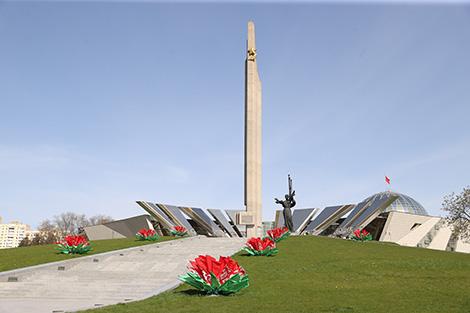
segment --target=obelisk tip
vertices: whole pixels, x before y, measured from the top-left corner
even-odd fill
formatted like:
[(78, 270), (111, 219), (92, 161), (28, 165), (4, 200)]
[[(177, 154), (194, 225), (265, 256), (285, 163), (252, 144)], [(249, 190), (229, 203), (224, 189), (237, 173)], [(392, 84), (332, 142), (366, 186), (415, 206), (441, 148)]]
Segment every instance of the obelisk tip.
[(255, 37), (255, 26), (253, 21), (249, 19), (248, 24), (248, 33), (247, 48), (248, 50), (252, 49), (256, 50)]

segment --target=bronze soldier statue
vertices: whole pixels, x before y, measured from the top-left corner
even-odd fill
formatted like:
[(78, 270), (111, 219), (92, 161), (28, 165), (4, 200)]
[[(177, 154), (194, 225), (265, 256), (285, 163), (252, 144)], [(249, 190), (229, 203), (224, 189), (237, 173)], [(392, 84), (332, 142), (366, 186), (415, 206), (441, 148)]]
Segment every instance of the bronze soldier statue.
[(285, 226), (289, 229), (290, 232), (294, 232), (294, 230), (292, 218), (292, 213), (291, 208), (293, 208), (296, 204), (296, 202), (294, 198), (295, 194), (295, 190), (292, 190), (292, 180), (289, 174), (288, 177), (288, 183), (289, 193), (285, 195), (285, 200), (280, 200), (276, 198), (275, 199), (275, 203), (277, 204), (281, 204), (283, 207), (283, 213)]

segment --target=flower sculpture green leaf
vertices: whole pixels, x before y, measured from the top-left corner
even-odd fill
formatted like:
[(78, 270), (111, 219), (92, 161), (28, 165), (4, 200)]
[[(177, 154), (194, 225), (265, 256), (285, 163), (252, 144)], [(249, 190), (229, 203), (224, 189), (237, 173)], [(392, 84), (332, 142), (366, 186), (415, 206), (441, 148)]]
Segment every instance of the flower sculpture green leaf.
[(63, 240), (56, 243), (57, 245), (56, 249), (59, 250), (60, 253), (65, 254), (84, 254), (88, 252), (92, 249), (87, 239), (83, 236), (71, 235), (67, 235)]
[(267, 237), (276, 242), (277, 243), (289, 237), (290, 235), (290, 233), (287, 227), (282, 227), (284, 228), (275, 228), (267, 231)]
[(206, 294), (227, 295), (238, 292), (240, 290), (249, 286), (249, 280), (243, 268), (239, 266), (237, 262), (230, 257), (226, 257), (220, 256), (218, 261), (213, 256), (205, 255), (201, 255), (194, 260), (190, 262), (188, 269), (191, 271), (186, 274), (178, 277), (180, 280), (197, 289)]
[(185, 227), (181, 226), (174, 226), (173, 230), (171, 230), (171, 234), (174, 236), (179, 237), (183, 237), (187, 235), (187, 229)]
[(360, 229), (356, 229), (351, 237), (351, 239), (358, 241), (370, 241), (372, 240), (372, 236), (369, 232), (364, 229), (361, 231)]
[(278, 249), (276, 247), (276, 243), (268, 237), (266, 237), (262, 239), (258, 237), (252, 237), (246, 242), (246, 246), (242, 249), (245, 251), (250, 255), (253, 256), (272, 256), (278, 253)]
[(159, 237), (155, 230), (151, 229), (142, 229), (136, 234), (136, 238), (141, 241), (146, 241), (144, 240), (151, 241), (155, 241), (159, 239)]

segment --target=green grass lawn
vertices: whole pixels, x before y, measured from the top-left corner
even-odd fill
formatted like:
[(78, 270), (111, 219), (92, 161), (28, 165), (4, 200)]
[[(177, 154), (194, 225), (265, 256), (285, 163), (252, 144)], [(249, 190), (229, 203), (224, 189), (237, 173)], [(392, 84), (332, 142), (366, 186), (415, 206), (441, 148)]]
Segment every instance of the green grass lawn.
[(402, 247), (395, 245), (376, 242), (355, 242), (337, 239), (307, 236), (290, 238), (279, 244), (280, 253), (273, 257), (250, 257), (239, 254), (235, 257), (246, 270), (250, 278), (250, 287), (235, 295), (209, 297), (200, 295), (190, 287), (181, 286), (176, 289), (142, 301), (112, 306), (85, 312), (92, 313), (181, 312), (231, 312), (235, 313), (244, 312), (256, 313), (267, 312), (336, 312), (433, 313), (470, 312), (470, 255), (424, 249)]
[[(59, 254), (54, 245), (47, 245), (23, 247), (18, 248), (4, 249), (0, 249), (0, 272), (19, 268), (51, 262), (65, 260), (73, 258), (115, 250), (155, 243), (150, 241), (138, 241), (133, 238), (127, 238), (123, 239), (101, 240), (91, 242), (92, 249), (89, 253), (82, 255), (69, 255)], [(156, 242), (160, 242), (174, 239), (174, 237), (162, 237)]]

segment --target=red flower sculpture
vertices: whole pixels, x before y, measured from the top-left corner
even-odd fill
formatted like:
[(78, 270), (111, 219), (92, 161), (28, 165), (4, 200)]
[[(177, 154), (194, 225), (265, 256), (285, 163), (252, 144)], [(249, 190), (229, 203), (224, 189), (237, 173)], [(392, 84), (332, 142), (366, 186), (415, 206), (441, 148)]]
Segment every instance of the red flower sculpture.
[(151, 229), (141, 229), (136, 235), (137, 239), (142, 241), (146, 240), (150, 241), (154, 241), (158, 240), (159, 237), (155, 230)]
[(57, 249), (61, 252), (59, 253), (68, 254), (82, 254), (86, 253), (91, 250), (91, 248), (88, 241), (84, 236), (74, 235), (67, 235), (63, 240), (56, 243), (57, 245)]
[(83, 236), (74, 236), (70, 235), (65, 237), (65, 241), (67, 245), (72, 246), (77, 246), (81, 244), (84, 245), (88, 245), (88, 240)]
[(218, 261), (213, 256), (206, 255), (201, 255), (193, 261), (190, 261), (188, 268), (191, 271), (184, 275), (179, 277), (180, 280), (208, 294), (221, 294), (225, 295), (236, 292), (249, 286), (248, 277), (243, 268), (239, 266), (237, 262), (230, 257), (226, 257), (220, 256)]
[(372, 240), (372, 236), (369, 232), (364, 229), (361, 231), (360, 229), (356, 229), (353, 233), (352, 239), (358, 241), (368, 241)]
[(174, 226), (173, 230), (171, 232), (174, 236), (181, 237), (186, 236), (187, 234), (187, 229), (185, 227), (176, 225), (178, 226)]
[(277, 243), (278, 242), (282, 240), (287, 238), (290, 234), (290, 233), (287, 227), (282, 227), (284, 228), (275, 228), (267, 231), (267, 234), (269, 238)]
[(258, 237), (251, 237), (246, 243), (246, 247), (242, 248), (250, 255), (255, 256), (271, 256), (277, 254), (278, 250), (276, 247), (276, 243), (270, 238), (266, 237), (262, 239)]

